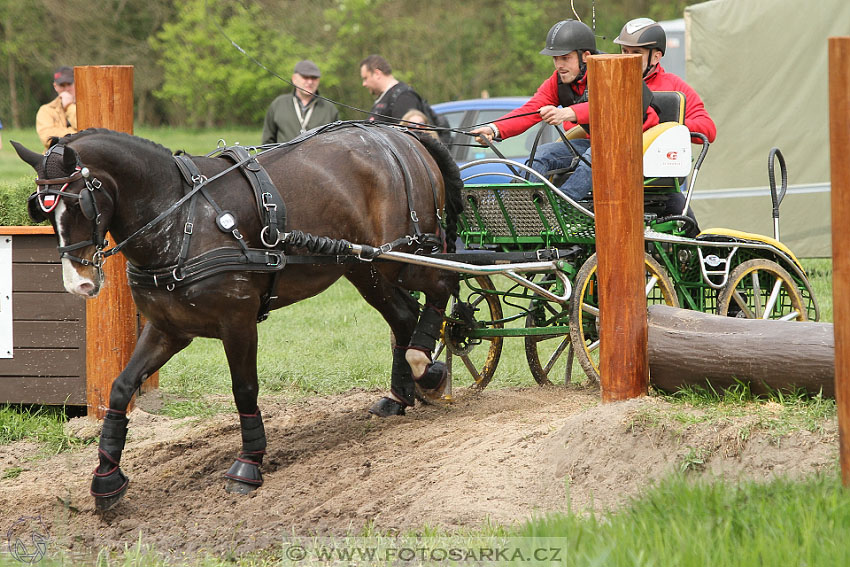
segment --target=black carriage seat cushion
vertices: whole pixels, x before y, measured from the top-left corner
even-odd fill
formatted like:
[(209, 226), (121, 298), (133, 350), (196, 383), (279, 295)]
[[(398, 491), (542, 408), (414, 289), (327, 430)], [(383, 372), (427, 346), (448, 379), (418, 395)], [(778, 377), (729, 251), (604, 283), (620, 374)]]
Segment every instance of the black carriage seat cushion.
[[(656, 111), (659, 117), (659, 123), (670, 122), (676, 122), (680, 124), (684, 124), (686, 98), (683, 92), (677, 91), (653, 91), (650, 104)], [(680, 185), (684, 183), (685, 178), (655, 178), (645, 180), (644, 189), (647, 194), (662, 194), (677, 191), (677, 180)]]
[(676, 122), (680, 124), (684, 124), (686, 98), (683, 92), (677, 91), (653, 91), (650, 105), (658, 113), (660, 123), (667, 122)]

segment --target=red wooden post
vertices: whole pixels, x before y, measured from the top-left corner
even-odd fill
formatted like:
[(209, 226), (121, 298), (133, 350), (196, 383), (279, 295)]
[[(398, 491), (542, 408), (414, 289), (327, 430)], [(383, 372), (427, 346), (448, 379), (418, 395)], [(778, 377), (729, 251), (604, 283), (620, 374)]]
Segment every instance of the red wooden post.
[[(118, 254), (104, 263), (105, 284), (97, 298), (87, 301), (86, 306), (87, 345), (86, 350), (86, 375), (88, 416), (101, 419), (107, 409), (112, 382), (127, 364), (134, 348), (138, 333), (137, 312), (131, 296), (125, 272), (126, 262), (122, 254)], [(78, 128), (102, 127), (133, 134), (133, 66), (77, 66), (75, 70)], [(155, 374), (146, 382), (146, 389), (156, 387), (158, 378)], [(114, 243), (110, 235), (109, 240)]]
[(850, 240), (850, 226), (847, 221), (850, 216), (850, 162), (846, 157), (846, 151), (850, 144), (850, 37), (832, 37), (828, 39), (829, 49), (829, 100), (831, 167), (831, 206), (833, 274), (833, 307), (835, 355), (835, 393), (839, 426), (840, 461), (844, 487), (850, 487), (850, 299), (850, 256), (847, 251), (847, 244)]
[(642, 113), (641, 58), (637, 55), (599, 55), (588, 58), (588, 80), (593, 156), (593, 189), (596, 220), (600, 322), (600, 377), (603, 402), (614, 401), (646, 395), (648, 389), (647, 320), (643, 229)]

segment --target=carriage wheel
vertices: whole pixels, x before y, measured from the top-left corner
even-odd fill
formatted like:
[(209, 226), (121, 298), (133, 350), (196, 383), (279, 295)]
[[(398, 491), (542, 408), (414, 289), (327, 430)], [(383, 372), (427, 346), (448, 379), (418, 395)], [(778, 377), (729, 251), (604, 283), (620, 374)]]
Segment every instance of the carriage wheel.
[(727, 285), (718, 294), (718, 314), (743, 318), (804, 321), (808, 319), (807, 312), (803, 305), (803, 298), (798, 286), (790, 274), (775, 262), (764, 259), (753, 259), (744, 262), (735, 267), (730, 275)]
[[(504, 327), (501, 321), (503, 317), (499, 296), (495, 292), (495, 287), (488, 276), (478, 276), (462, 282), (460, 301), (453, 299), (448, 309), (441, 335), (441, 340), (437, 347), (434, 358), (445, 361), (453, 371), (453, 379), (456, 375), (456, 369), (462, 364), (472, 378), (472, 387), (482, 389), (488, 385), (493, 376), (501, 354), (503, 336), (471, 338), (470, 331), (490, 328), (495, 329)], [(476, 283), (471, 286), (470, 281)]]
[[(570, 305), (570, 334), (576, 357), (590, 380), (599, 382), (599, 325), (598, 321), (599, 311), (597, 276), (598, 259), (595, 253), (584, 264), (577, 275)], [(662, 304), (678, 307), (679, 303), (673, 284), (662, 266), (647, 253), (645, 257), (646, 275), (646, 290), (647, 305)]]
[[(532, 374), (538, 384), (542, 386), (551, 385), (555, 381), (567, 384), (571, 381), (573, 355), (570, 337), (566, 327), (569, 323), (569, 303), (563, 304), (536, 296), (532, 300), (526, 320), (526, 328), (530, 330), (552, 327), (552, 334), (530, 334), (525, 336), (525, 349), (527, 361)], [(549, 282), (540, 282), (541, 286), (547, 288), (559, 284), (556, 279)], [(564, 327), (564, 329), (555, 329), (555, 327)]]

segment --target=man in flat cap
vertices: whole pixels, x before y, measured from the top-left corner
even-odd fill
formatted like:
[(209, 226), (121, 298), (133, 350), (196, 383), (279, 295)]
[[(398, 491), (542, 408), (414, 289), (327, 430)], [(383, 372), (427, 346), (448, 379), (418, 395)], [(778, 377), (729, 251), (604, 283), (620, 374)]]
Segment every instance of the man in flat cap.
[(270, 144), (286, 142), (309, 130), (339, 120), (338, 110), (335, 105), (317, 96), (321, 73), (316, 64), (310, 60), (301, 60), (295, 66), (291, 80), (295, 88), (293, 92), (281, 95), (274, 99), (267, 111), (263, 127), (262, 144)]
[(66, 66), (60, 66), (53, 74), (53, 86), (58, 96), (51, 102), (43, 105), (39, 108), (36, 118), (36, 130), (45, 148), (49, 146), (50, 137), (60, 137), (77, 132), (76, 100), (73, 68)]

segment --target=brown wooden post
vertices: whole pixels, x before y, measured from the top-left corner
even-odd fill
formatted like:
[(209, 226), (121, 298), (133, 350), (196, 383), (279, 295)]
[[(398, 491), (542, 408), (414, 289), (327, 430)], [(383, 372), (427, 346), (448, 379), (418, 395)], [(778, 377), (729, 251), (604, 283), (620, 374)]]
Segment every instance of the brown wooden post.
[[(135, 346), (138, 333), (137, 312), (131, 296), (125, 272), (126, 262), (122, 254), (117, 254), (104, 263), (105, 284), (97, 298), (86, 302), (86, 372), (88, 416), (101, 419), (107, 409), (112, 382), (127, 364)], [(77, 66), (75, 71), (78, 129), (100, 127), (133, 134), (133, 66)], [(158, 376), (152, 376), (147, 380), (146, 389), (157, 386)], [(109, 241), (114, 244), (110, 234)]]
[(598, 55), (589, 57), (588, 76), (593, 162), (593, 189), (596, 220), (600, 322), (600, 377), (603, 402), (622, 400), (646, 395), (648, 389), (647, 320), (643, 229), (642, 112), (641, 59), (639, 55)]
[(829, 100), (831, 167), (831, 206), (833, 274), (833, 320), (835, 351), (835, 390), (839, 429), (840, 462), (844, 487), (850, 487), (850, 256), (847, 250), (847, 244), (850, 240), (850, 225), (847, 221), (850, 216), (850, 163), (845, 154), (850, 144), (850, 37), (832, 37), (828, 39), (829, 49)]

